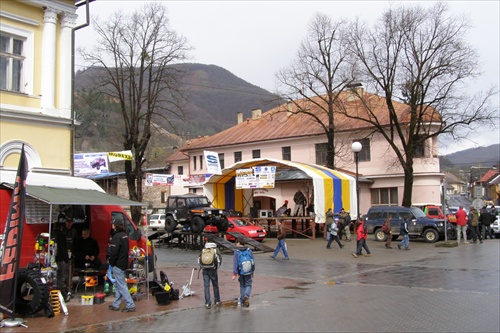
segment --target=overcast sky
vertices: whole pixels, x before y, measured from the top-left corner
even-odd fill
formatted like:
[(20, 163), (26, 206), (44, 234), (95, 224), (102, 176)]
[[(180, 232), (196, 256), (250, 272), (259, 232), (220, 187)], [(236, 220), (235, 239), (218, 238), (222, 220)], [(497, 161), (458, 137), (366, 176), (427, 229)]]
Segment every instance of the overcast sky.
[[(289, 65), (296, 55), (299, 44), (306, 34), (307, 25), (315, 13), (319, 12), (330, 16), (334, 19), (346, 18), (351, 20), (357, 18), (372, 23), (395, 1), (162, 1), (168, 10), (171, 28), (185, 37), (193, 48), (190, 62), (216, 65), (224, 68), (243, 80), (272, 92), (275, 92), (275, 75), (278, 70)], [(473, 85), (474, 89), (485, 90), (492, 86), (500, 87), (500, 54), (499, 50), (500, 14), (500, 0), (490, 1), (447, 1), (450, 11), (454, 14), (463, 14), (468, 16), (473, 27), (470, 31), (470, 43), (478, 50), (483, 76)], [(145, 1), (96, 0), (90, 4), (90, 13), (92, 18), (107, 19), (114, 11), (132, 12), (142, 7)], [(441, 144), (440, 155), (477, 146), (487, 146), (500, 142), (500, 132), (489, 130), (478, 134), (476, 142), (464, 142), (446, 147)], [(91, 48), (95, 41), (92, 26), (76, 31), (76, 46)], [(418, 3), (423, 6), (431, 6), (436, 2), (426, 1), (415, 2), (407, 1), (399, 1), (410, 5)], [(79, 24), (84, 21), (85, 12), (84, 6), (78, 10)], [(75, 62), (77, 70), (83, 68), (84, 64), (77, 55)], [(494, 103), (498, 107), (500, 98), (498, 95)]]

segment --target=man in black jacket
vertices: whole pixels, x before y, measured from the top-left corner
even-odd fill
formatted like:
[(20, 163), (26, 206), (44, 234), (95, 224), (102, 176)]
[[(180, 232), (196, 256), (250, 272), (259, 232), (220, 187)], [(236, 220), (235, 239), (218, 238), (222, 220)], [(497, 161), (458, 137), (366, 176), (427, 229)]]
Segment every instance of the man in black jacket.
[(479, 221), (481, 224), (481, 231), (482, 237), (483, 239), (487, 239), (489, 235), (490, 240), (491, 239), (493, 238), (491, 234), (491, 224), (493, 221), (492, 215), (485, 205), (481, 210), (480, 213), (479, 217)]
[(97, 270), (105, 269), (99, 257), (100, 250), (99, 245), (96, 239), (90, 236), (90, 231), (88, 228), (84, 228), (82, 231), (81, 237), (75, 241), (74, 251), (75, 259), (75, 267), (81, 269), (87, 268), (91, 268)]
[(55, 260), (57, 264), (57, 272), (56, 276), (57, 280), (57, 287), (60, 291), (64, 298), (66, 302), (70, 301), (71, 297), (71, 293), (68, 293), (69, 267), (68, 246), (67, 242), (66, 235), (63, 230), (65, 223), (57, 222), (55, 226), (54, 234), (53, 238), (56, 245), (56, 249)]
[(115, 299), (108, 309), (116, 311), (120, 310), (121, 301), (123, 297), (126, 306), (120, 311), (125, 312), (135, 312), (135, 305), (126, 283), (126, 270), (128, 266), (129, 241), (128, 237), (124, 231), (124, 221), (121, 219), (113, 219), (113, 226), (114, 232), (110, 241), (109, 250), (110, 255), (109, 260), (109, 265), (115, 278), (116, 290)]

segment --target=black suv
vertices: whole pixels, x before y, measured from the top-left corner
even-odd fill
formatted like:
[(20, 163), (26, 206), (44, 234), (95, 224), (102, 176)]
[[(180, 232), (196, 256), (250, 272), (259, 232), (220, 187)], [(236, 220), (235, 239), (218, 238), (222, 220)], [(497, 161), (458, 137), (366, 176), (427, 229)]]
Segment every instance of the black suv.
[(406, 217), (409, 217), (408, 229), (410, 237), (423, 237), (426, 242), (434, 243), (435, 242), (445, 235), (444, 221), (442, 220), (428, 218), (422, 210), (416, 207), (388, 206), (372, 206), (364, 217), (368, 233), (374, 233), (376, 241), (385, 241), (386, 236), (382, 231), (382, 226), (387, 216), (391, 215), (391, 228), (393, 237), (393, 241), (397, 239), (400, 233), (400, 225)]
[(170, 233), (174, 231), (178, 224), (181, 224), (185, 228), (189, 227), (192, 232), (197, 233), (201, 233), (204, 229), (206, 225), (216, 226), (219, 231), (223, 232), (227, 231), (229, 223), (224, 210), (211, 207), (211, 203), (206, 196), (193, 194), (186, 194), (182, 195), (173, 195), (168, 197), (165, 215), (165, 230)]

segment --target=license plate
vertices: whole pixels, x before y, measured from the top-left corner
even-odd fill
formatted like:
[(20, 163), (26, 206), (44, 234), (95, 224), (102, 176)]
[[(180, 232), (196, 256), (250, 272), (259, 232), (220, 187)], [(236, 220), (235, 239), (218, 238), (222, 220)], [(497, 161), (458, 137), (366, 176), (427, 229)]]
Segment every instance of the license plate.
[(259, 234), (258, 237), (265, 237), (265, 234)]

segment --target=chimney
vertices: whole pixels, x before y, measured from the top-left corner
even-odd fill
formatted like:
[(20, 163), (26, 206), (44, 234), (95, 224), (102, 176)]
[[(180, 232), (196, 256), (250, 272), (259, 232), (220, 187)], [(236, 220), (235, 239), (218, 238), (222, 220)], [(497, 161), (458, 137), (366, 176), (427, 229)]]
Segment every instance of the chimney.
[(252, 112), (252, 120), (256, 120), (261, 118), (261, 113), (262, 113), (261, 109), (253, 109)]
[(237, 124), (239, 124), (243, 122), (243, 114), (242, 112), (238, 112), (237, 115)]
[(363, 96), (364, 89), (361, 83), (355, 83), (353, 84), (347, 85), (346, 88), (348, 88), (348, 94), (347, 101), (349, 101), (360, 100)]
[(292, 104), (291, 102), (287, 102), (286, 106), (287, 112), (287, 117), (290, 117), (292, 114), (292, 109), (293, 111)]

